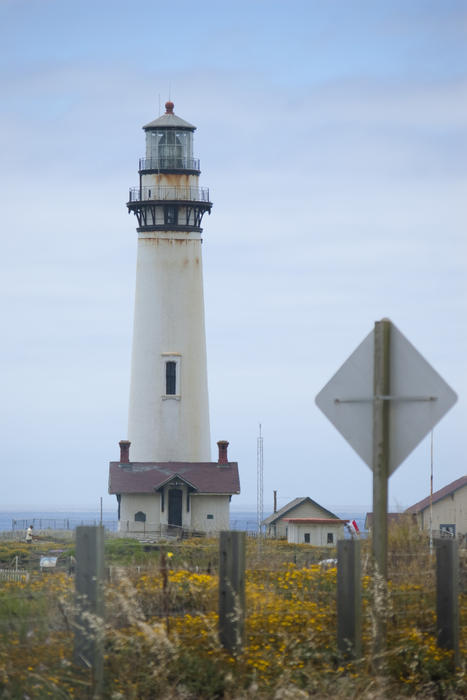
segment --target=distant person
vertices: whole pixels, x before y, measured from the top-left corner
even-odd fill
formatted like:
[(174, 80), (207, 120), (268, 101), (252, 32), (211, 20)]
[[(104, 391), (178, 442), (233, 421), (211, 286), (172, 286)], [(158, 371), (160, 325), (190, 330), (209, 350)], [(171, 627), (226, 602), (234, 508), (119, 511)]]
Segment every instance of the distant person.
[(27, 529), (26, 533), (26, 537), (25, 539), (28, 544), (31, 544), (33, 540), (33, 525), (30, 525)]
[(73, 575), (75, 572), (76, 560), (74, 556), (72, 554), (70, 557), (70, 561), (69, 565), (68, 572), (69, 575)]

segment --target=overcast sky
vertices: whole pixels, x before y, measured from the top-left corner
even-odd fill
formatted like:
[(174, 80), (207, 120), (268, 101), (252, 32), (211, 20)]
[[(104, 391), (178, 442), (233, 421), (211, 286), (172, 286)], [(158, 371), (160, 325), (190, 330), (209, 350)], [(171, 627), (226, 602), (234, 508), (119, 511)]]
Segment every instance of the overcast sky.
[[(108, 461), (118, 459), (118, 441), (126, 436), (136, 251), (136, 219), (125, 212), (129, 186), (137, 185), (137, 159), (145, 153), (142, 125), (155, 118), (170, 94), (177, 114), (195, 125), (195, 155), (201, 159), (201, 185), (210, 187), (213, 210), (204, 220), (203, 249), (212, 444), (228, 438), (230, 459), (239, 461), (242, 493), (231, 502), (236, 510), (256, 503), (256, 440), (260, 421), (264, 438), (264, 498), (267, 512), (276, 488), (280, 507), (296, 496), (308, 496), (330, 509), (371, 506), (371, 471), (315, 406), (314, 397), (381, 317), (389, 317), (459, 395), (459, 401), (434, 430), (434, 482), (435, 490), (466, 473), (467, 252), (466, 247), (467, 121), (467, 3), (454, 1), (258, 0), (135, 3), (117, 0), (0, 0), (1, 89), (0, 130), (1, 160), (2, 308), (1, 509), (97, 507), (101, 495), (107, 508), (116, 508), (115, 498), (107, 495)], [(397, 510), (421, 499), (429, 493), (430, 441), (426, 438), (390, 480), (390, 507)]]

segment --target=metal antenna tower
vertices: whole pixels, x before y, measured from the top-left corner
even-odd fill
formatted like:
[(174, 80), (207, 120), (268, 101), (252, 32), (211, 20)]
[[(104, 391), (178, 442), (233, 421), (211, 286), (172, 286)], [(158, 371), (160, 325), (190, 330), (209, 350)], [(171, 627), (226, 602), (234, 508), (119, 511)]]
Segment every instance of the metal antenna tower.
[(260, 536), (262, 531), (262, 522), (264, 518), (263, 495), (264, 491), (263, 482), (263, 438), (261, 434), (261, 424), (259, 424), (259, 435), (257, 439), (257, 528), (258, 536)]

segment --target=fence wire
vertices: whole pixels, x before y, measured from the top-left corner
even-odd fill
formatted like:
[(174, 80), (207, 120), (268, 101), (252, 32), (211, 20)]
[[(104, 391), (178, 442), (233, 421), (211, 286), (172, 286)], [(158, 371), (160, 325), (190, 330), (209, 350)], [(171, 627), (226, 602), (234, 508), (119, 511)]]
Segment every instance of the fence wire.
[[(198, 541), (190, 544), (141, 545), (114, 540), (106, 553), (107, 579), (105, 583), (106, 613), (105, 636), (110, 663), (116, 663), (116, 645), (135, 644), (135, 629), (141, 634), (142, 625), (161, 625), (173, 641), (187, 646), (203, 643), (214, 650), (217, 620), (219, 559), (218, 543)], [(330, 662), (336, 655), (336, 559), (328, 551), (265, 541), (248, 543), (246, 567), (246, 611), (245, 662), (266, 678), (269, 672), (264, 665), (274, 659), (291, 669), (299, 668), (301, 664)], [(0, 666), (9, 682), (27, 683), (27, 676), (41, 668), (41, 677), (59, 678), (59, 673), (72, 684), (78, 681), (71, 671), (73, 638), (76, 610), (74, 602), (74, 575), (69, 569), (68, 552), (55, 570), (39, 571), (37, 556), (29, 570), (29, 581), (0, 581)], [(388, 558), (388, 596), (386, 602), (386, 617), (389, 645), (394, 652), (390, 663), (413, 648), (422, 649), (427, 658), (437, 658), (432, 648), (436, 634), (436, 589), (435, 560), (426, 547), (412, 552), (400, 547), (390, 550)], [(372, 633), (372, 580), (369, 552), (364, 548), (362, 555), (363, 654), (370, 655)], [(460, 647), (467, 652), (467, 551), (461, 550), (459, 579)], [(417, 651), (420, 665), (423, 661), (422, 651)]]

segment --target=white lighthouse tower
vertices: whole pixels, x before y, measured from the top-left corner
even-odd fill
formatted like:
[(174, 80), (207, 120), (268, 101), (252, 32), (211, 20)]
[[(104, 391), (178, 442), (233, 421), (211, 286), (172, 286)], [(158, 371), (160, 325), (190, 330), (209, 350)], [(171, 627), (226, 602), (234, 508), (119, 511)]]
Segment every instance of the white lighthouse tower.
[(138, 244), (128, 437), (131, 444), (132, 460), (140, 462), (175, 461), (210, 462), (210, 438), (201, 247), (201, 222), (204, 212), (210, 212), (209, 190), (199, 186), (199, 161), (193, 157), (193, 134), (196, 127), (177, 116), (172, 102), (167, 102), (165, 114), (143, 127), (146, 134), (146, 157), (139, 162), (139, 186), (130, 190), (128, 208), (135, 213), (138, 221)]
[(193, 134), (196, 128), (173, 113), (173, 102), (167, 102), (165, 114), (143, 127), (146, 134), (146, 156), (139, 163), (139, 186), (131, 189), (127, 206), (137, 217), (138, 246), (128, 434), (128, 439), (120, 442), (120, 459), (109, 464), (109, 493), (115, 494), (118, 504), (119, 531), (130, 536), (179, 536), (186, 532), (214, 533), (229, 527), (229, 509), (232, 496), (240, 492), (238, 465), (228, 459), (226, 440), (219, 440), (217, 461), (211, 463), (201, 246), (202, 216), (212, 208), (208, 190), (199, 186), (199, 161), (193, 157)]

